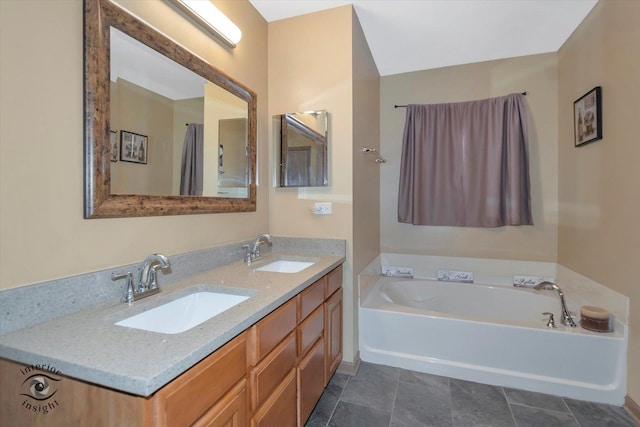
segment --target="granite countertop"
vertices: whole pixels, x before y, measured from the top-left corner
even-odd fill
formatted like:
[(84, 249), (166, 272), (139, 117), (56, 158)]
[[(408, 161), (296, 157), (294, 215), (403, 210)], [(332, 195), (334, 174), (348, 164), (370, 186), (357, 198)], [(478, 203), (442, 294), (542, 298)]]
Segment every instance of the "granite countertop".
[[(280, 252), (273, 252), (248, 266), (241, 261), (213, 269), (172, 283), (170, 274), (159, 274), (161, 293), (127, 305), (116, 301), (2, 335), (0, 345), (0, 357), (31, 365), (36, 364), (48, 365), (60, 371), (63, 375), (141, 396), (149, 396), (314, 282), (343, 262), (346, 258), (339, 256), (305, 255)], [(233, 287), (237, 294), (246, 293), (250, 298), (197, 326), (180, 334), (164, 334), (117, 326), (114, 323), (188, 294), (195, 285), (200, 290), (215, 291)], [(315, 261), (313, 265), (297, 273), (278, 273), (255, 270), (261, 266), (281, 258)]]

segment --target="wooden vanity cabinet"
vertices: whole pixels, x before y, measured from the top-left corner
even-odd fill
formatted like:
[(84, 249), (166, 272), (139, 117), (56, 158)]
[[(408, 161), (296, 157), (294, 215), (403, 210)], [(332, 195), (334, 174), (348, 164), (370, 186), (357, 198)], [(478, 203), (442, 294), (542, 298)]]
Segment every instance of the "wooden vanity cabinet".
[(20, 397), (24, 365), (0, 358), (0, 379), (2, 386), (0, 397), (0, 426), (105, 426), (132, 427), (185, 426), (189, 425), (239, 427), (246, 426), (246, 413), (247, 333), (243, 332), (229, 342), (149, 397), (136, 396), (81, 381), (62, 375), (55, 396), (55, 405), (46, 415), (26, 410), (24, 404), (32, 401)]
[[(175, 426), (274, 427), (303, 426), (311, 413), (330, 378), (337, 368), (342, 356), (342, 267), (340, 266), (323, 277), (149, 397), (136, 396), (87, 383), (65, 376), (56, 397), (65, 404), (56, 409), (55, 425), (74, 426), (92, 425), (143, 426)], [(50, 425), (51, 417), (37, 417), (20, 407), (21, 402), (7, 385), (12, 384), (20, 385), (24, 379), (19, 370), (25, 366), (0, 358), (0, 377), (4, 387), (0, 396), (0, 425)]]
[[(249, 331), (250, 366), (250, 409), (252, 414), (249, 425), (253, 427), (263, 426), (270, 427), (303, 426), (311, 414), (330, 378), (337, 368), (342, 356), (342, 265), (318, 280), (273, 312), (251, 327)], [(291, 352), (293, 344), (295, 349), (293, 358)]]

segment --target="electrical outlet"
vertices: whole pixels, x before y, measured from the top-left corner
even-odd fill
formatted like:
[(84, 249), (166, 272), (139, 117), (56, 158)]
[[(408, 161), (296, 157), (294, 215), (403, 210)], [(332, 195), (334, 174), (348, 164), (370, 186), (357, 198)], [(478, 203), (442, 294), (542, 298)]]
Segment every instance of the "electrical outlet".
[(332, 213), (332, 203), (330, 202), (317, 202), (316, 204), (315, 202), (313, 209), (313, 213), (316, 215), (331, 215)]

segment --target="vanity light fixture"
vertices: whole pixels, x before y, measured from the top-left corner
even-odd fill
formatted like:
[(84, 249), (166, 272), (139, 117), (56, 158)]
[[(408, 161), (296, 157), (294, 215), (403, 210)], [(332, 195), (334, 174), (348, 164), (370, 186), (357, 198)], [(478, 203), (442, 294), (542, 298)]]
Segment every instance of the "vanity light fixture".
[(234, 49), (241, 38), (242, 34), (241, 30), (209, 0), (167, 0), (172, 4), (212, 34)]

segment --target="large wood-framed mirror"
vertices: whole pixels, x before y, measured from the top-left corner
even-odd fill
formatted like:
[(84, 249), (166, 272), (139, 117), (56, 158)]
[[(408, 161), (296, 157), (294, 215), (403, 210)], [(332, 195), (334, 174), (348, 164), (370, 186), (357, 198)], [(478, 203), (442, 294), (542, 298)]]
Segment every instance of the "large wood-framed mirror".
[[(84, 123), (85, 189), (84, 218), (100, 218), (256, 211), (256, 94), (244, 86), (108, 0), (84, 0), (84, 51), (85, 65)], [(154, 85), (152, 73), (166, 66), (172, 67), (163, 72), (170, 78)], [(175, 82), (183, 80), (191, 83), (177, 86)], [(125, 54), (130, 48), (138, 50)]]

